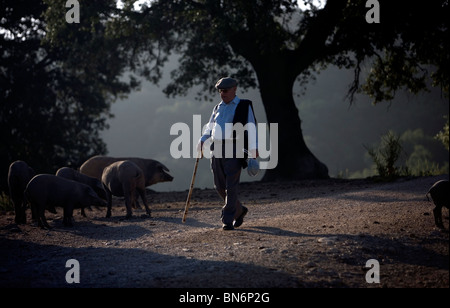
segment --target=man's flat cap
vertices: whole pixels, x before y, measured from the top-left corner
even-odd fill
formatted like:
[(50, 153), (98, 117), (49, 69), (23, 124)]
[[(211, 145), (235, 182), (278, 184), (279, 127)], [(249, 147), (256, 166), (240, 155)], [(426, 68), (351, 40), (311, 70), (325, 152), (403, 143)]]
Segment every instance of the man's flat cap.
[(230, 77), (223, 77), (225, 78), (221, 78), (216, 84), (215, 87), (218, 89), (226, 89), (231, 88), (237, 86), (237, 81), (234, 79)]

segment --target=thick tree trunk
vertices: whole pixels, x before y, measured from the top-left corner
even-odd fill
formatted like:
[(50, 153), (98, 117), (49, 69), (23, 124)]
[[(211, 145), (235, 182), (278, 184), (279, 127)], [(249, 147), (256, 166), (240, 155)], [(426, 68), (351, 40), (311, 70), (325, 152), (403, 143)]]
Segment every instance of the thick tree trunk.
[(293, 97), (292, 91), (295, 77), (288, 76), (283, 68), (272, 66), (257, 71), (261, 95), (267, 117), (268, 123), (278, 123), (278, 165), (273, 169), (268, 169), (263, 177), (263, 181), (291, 180), (314, 179), (321, 179), (328, 178), (328, 168), (314, 156), (308, 148), (304, 141), (301, 126), (301, 121)]

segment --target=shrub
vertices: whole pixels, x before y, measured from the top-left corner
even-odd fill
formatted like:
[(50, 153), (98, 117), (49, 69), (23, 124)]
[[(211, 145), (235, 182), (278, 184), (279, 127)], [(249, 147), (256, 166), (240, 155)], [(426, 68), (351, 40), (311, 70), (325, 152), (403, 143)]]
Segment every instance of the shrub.
[(386, 135), (381, 136), (381, 143), (378, 148), (364, 146), (367, 150), (374, 163), (375, 163), (376, 169), (380, 177), (387, 179), (392, 179), (404, 175), (408, 174), (407, 168), (403, 166), (399, 167), (395, 165), (399, 159), (404, 152), (402, 145), (400, 141), (400, 137), (390, 130)]
[(14, 208), (12, 204), (12, 202), (10, 202), (9, 196), (8, 196), (3, 192), (1, 192), (0, 195), (0, 211), (9, 211), (14, 210)]

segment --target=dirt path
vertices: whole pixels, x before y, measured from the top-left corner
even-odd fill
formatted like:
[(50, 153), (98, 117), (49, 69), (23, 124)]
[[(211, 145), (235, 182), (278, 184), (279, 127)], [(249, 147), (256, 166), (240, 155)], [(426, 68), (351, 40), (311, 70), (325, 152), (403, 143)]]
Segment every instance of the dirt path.
[[(56, 215), (45, 213), (50, 225), (54, 227), (51, 231), (38, 229), (31, 221), (30, 213), (26, 225), (16, 226), (13, 213), (3, 213), (0, 217), (0, 287), (190, 287), (201, 288), (218, 287), (290, 288), (307, 287), (406, 288), (426, 287), (449, 288), (449, 233), (435, 228), (431, 203), (425, 200), (425, 192), (439, 177), (424, 177), (414, 179), (401, 179), (392, 183), (377, 183), (367, 180), (335, 180), (290, 182), (274, 184), (264, 183), (242, 183), (241, 188), (241, 201), (250, 209), (244, 224), (234, 231), (221, 231), (219, 197), (213, 189), (194, 190), (190, 209), (185, 225), (181, 221), (187, 192), (148, 193), (148, 197), (153, 211), (153, 219), (143, 218), (144, 209), (133, 210), (134, 217), (126, 221), (123, 201), (116, 198), (112, 218), (105, 218), (106, 209), (95, 209), (84, 218), (76, 211), (74, 228), (62, 227), (62, 209)], [(370, 269), (365, 267), (368, 259), (375, 259), (379, 264), (380, 283), (366, 283), (366, 274)], [(68, 259), (76, 259), (79, 264), (80, 283), (66, 283), (66, 273), (73, 268), (65, 266)], [(448, 209), (443, 210), (444, 224), (448, 231)]]

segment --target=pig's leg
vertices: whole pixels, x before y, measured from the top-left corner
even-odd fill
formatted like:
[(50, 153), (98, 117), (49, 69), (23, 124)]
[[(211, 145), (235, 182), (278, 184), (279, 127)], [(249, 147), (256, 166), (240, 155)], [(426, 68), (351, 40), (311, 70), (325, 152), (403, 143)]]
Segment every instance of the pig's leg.
[(12, 196), (12, 198), (15, 210), (15, 220), (16, 224), (24, 224), (26, 223), (26, 219), (25, 208), (26, 204), (24, 200), (23, 199), (24, 197), (21, 198), (16, 196)]
[(34, 203), (30, 203), (30, 206), (32, 214), (32, 221), (34, 222), (38, 222), (39, 220), (37, 205)]
[(131, 203), (131, 197), (128, 193), (127, 195), (125, 195), (126, 214), (126, 218), (131, 218), (132, 214), (131, 205), (132, 201)]
[(131, 189), (125, 185), (123, 185), (123, 188), (125, 200), (126, 209), (127, 213), (126, 214), (126, 219), (131, 218), (132, 214), (132, 210), (131, 209), (134, 198), (134, 193), (135, 189)]
[[(138, 192), (144, 204), (146, 211), (147, 214), (150, 218), (151, 216), (151, 211), (148, 205), (147, 198), (146, 199), (145, 189), (137, 189)], [(139, 198), (136, 198), (136, 202), (138, 199)]]
[(444, 229), (443, 223), (442, 220), (442, 207), (436, 206), (433, 210), (434, 217), (436, 226), (439, 228)]
[[(133, 208), (137, 209), (141, 209), (140, 203), (139, 202), (138, 197), (136, 197), (134, 200), (133, 204)], [(135, 194), (135, 196), (137, 196), (137, 192), (138, 193), (137, 191)]]
[(45, 214), (45, 210), (46, 208), (47, 207), (38, 205), (38, 211), (37, 215), (38, 219), (38, 226), (44, 229), (51, 229), (51, 228), (46, 219)]
[(68, 227), (73, 227), (72, 216), (73, 218), (73, 206), (71, 205), (67, 205), (67, 203), (64, 207), (63, 224)]
[(106, 195), (107, 207), (107, 211), (106, 216), (107, 218), (111, 217), (112, 200), (112, 195), (110, 191), (109, 190), (105, 185), (104, 187)]

